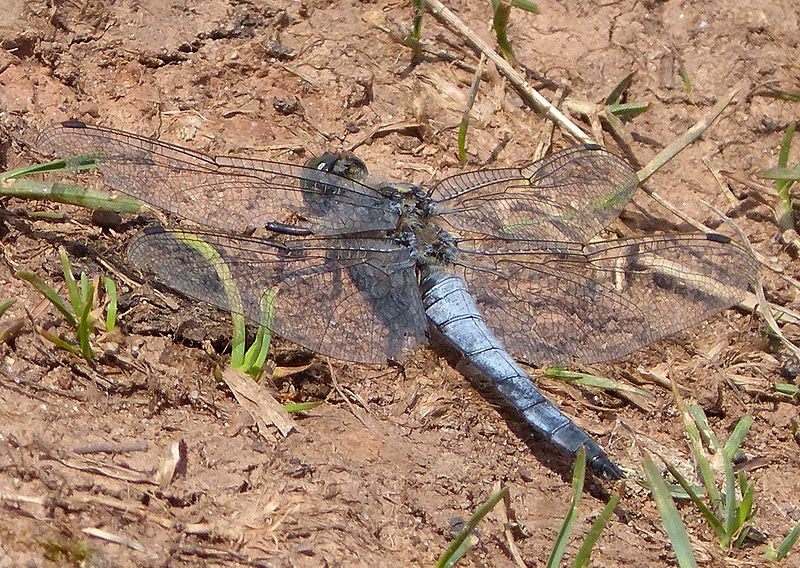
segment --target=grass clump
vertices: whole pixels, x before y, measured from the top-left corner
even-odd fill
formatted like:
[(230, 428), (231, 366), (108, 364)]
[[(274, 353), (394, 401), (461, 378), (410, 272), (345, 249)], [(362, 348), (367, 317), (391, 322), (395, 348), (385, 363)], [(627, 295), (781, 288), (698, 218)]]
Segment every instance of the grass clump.
[[(743, 441), (753, 422), (751, 415), (742, 417), (727, 440), (722, 444), (708, 424), (707, 418), (702, 408), (696, 405), (687, 405), (679, 398), (678, 407), (683, 416), (685, 429), (688, 435), (694, 460), (699, 470), (704, 492), (703, 497), (674, 466), (665, 461), (666, 467), (713, 530), (722, 548), (741, 547), (751, 530), (755, 513), (753, 487), (748, 481), (743, 470), (737, 472), (734, 463)], [(717, 471), (722, 473), (722, 481), (717, 480)]]
[(79, 567), (89, 565), (93, 555), (92, 549), (86, 543), (76, 540), (48, 540), (40, 542), (43, 552), (45, 558), (60, 565), (67, 565)]
[(90, 340), (97, 330), (102, 311), (101, 299), (98, 293), (102, 283), (106, 297), (105, 308), (106, 314), (103, 320), (103, 327), (106, 332), (112, 332), (116, 326), (118, 297), (115, 283), (111, 279), (104, 277), (91, 282), (86, 273), (82, 272), (78, 280), (74, 278), (68, 256), (64, 248), (60, 246), (59, 254), (68, 295), (67, 299), (62, 298), (56, 290), (35, 273), (28, 271), (20, 271), (15, 274), (18, 279), (28, 282), (49, 301), (62, 315), (67, 323), (75, 332), (75, 341), (64, 339), (45, 330), (39, 330), (42, 336), (57, 346), (89, 361), (95, 360), (95, 355)]
[(246, 373), (254, 378), (259, 378), (263, 372), (270, 347), (272, 335), (271, 330), (275, 314), (274, 306), (277, 290), (264, 290), (261, 296), (261, 318), (255, 339), (249, 347), (246, 342), (246, 322), (241, 294), (229, 267), (218, 251), (199, 236), (188, 232), (175, 231), (170, 234), (183, 244), (198, 253), (208, 265), (214, 269), (224, 289), (230, 311), (232, 323), (231, 368)]
[(774, 180), (777, 197), (775, 212), (777, 223), (782, 231), (795, 230), (793, 201), (790, 192), (791, 188), (800, 177), (800, 164), (791, 169), (788, 166), (792, 140), (796, 130), (796, 123), (792, 122), (788, 125), (781, 144), (777, 167), (763, 172), (763, 177)]
[[(577, 518), (586, 475), (586, 449), (582, 447), (577, 454), (573, 471), (572, 486), (572, 500), (546, 564), (546, 568), (557, 568), (561, 566), (569, 539)], [(463, 528), (451, 542), (436, 564), (436, 568), (451, 568), (479, 541), (474, 533), (478, 524), (491, 509), (502, 500), (508, 498), (508, 487), (503, 487), (492, 495), (487, 501), (478, 508)], [(589, 566), (593, 549), (600, 536), (610, 519), (624, 492), (625, 484), (621, 483), (604, 508), (595, 520), (588, 532), (571, 564), (571, 568), (584, 568)]]
[[(586, 459), (585, 448), (581, 447), (577, 454), (573, 472), (572, 485), (573, 494), (572, 501), (546, 564), (546, 568), (557, 568), (561, 565), (567, 544), (576, 520), (584, 486), (586, 470)], [(571, 564), (571, 568), (584, 568), (589, 565), (593, 548), (611, 517), (624, 492), (624, 483), (620, 483), (617, 491), (613, 494), (600, 514), (592, 525)]]
[[(753, 530), (756, 511), (754, 489), (743, 469), (737, 469), (736, 464), (741, 458), (740, 446), (753, 424), (753, 418), (747, 414), (738, 421), (731, 434), (723, 443), (711, 429), (702, 407), (685, 403), (674, 388), (677, 406), (683, 418), (685, 430), (689, 439), (691, 452), (699, 474), (701, 486), (696, 487), (673, 465), (662, 458), (668, 472), (680, 487), (679, 491), (670, 490), (666, 482), (659, 474), (649, 455), (645, 453), (643, 461), (646, 479), (655, 499), (670, 542), (682, 568), (697, 566), (684, 528), (673, 499), (677, 497), (689, 500), (713, 531), (721, 549), (742, 548)], [(769, 560), (779, 560), (785, 558), (800, 536), (800, 523), (783, 540), (777, 549), (770, 546), (764, 556)]]

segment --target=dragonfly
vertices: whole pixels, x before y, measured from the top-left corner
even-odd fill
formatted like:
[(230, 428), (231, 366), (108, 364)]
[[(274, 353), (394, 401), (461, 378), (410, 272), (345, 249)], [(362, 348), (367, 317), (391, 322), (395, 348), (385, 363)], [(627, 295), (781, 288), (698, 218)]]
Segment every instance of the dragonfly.
[[(424, 188), (412, 183), (385, 181), (371, 175), (364, 162), (349, 152), (327, 152), (300, 165), (246, 157), (212, 156), (128, 132), (68, 120), (42, 131), (36, 144), (42, 152), (62, 156), (92, 156), (108, 186), (193, 223), (198, 230), (150, 226), (128, 246), (131, 262), (178, 292), (260, 322), (266, 290), (272, 299), (271, 331), (314, 352), (340, 360), (369, 364), (402, 361), (434, 336), (459, 353), (538, 438), (570, 456), (585, 448), (588, 464), (601, 475), (614, 480), (625, 474), (594, 439), (543, 395), (518, 361), (537, 366), (590, 364), (615, 360), (704, 320), (741, 300), (756, 279), (757, 267), (752, 254), (722, 234), (675, 234), (604, 240), (596, 239), (618, 216), (638, 187), (637, 175), (624, 160), (596, 144), (572, 147), (525, 165), (457, 173)], [(215, 255), (202, 254), (199, 243), (213, 247)], [(236, 301), (231, 300), (230, 287), (237, 289)]]

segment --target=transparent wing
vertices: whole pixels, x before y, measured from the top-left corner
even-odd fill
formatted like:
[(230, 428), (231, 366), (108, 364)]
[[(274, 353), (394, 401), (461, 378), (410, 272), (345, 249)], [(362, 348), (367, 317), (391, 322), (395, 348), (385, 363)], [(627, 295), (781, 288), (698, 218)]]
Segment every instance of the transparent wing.
[(662, 236), (587, 244), (484, 240), (464, 241), (455, 271), (464, 278), (487, 322), (511, 353), (534, 364), (592, 363), (620, 358), (651, 343), (695, 324), (741, 300), (757, 277), (757, 266), (750, 254), (720, 235)]
[(639, 184), (635, 173), (622, 159), (596, 145), (584, 145), (559, 152), (523, 168), (509, 168), (477, 171), (454, 175), (439, 182), (431, 191), (431, 197), (436, 203), (435, 210), (454, 230), (505, 238), (569, 241), (580, 243), (587, 242), (616, 218), (630, 199)]
[(42, 152), (65, 157), (69, 155), (92, 155), (97, 157), (106, 183), (111, 187), (160, 208), (205, 226), (230, 232), (243, 232), (272, 223), (280, 223), (329, 235), (395, 229), (399, 216), (388, 201), (372, 188), (342, 177), (300, 166), (262, 160), (231, 157), (211, 157), (191, 150), (116, 130), (86, 125), (79, 122), (65, 122), (42, 131), (36, 145)]
[(271, 329), (278, 334), (315, 352), (340, 359), (368, 363), (385, 363), (388, 358), (399, 359), (424, 340), (427, 323), (420, 297), (413, 262), (408, 249), (373, 239), (342, 240), (334, 239), (303, 239), (281, 244), (260, 239), (150, 228), (133, 242), (128, 251), (131, 262), (152, 273), (166, 285), (191, 297), (243, 315), (255, 323), (262, 321), (265, 298), (274, 297), (271, 304), (274, 314)]

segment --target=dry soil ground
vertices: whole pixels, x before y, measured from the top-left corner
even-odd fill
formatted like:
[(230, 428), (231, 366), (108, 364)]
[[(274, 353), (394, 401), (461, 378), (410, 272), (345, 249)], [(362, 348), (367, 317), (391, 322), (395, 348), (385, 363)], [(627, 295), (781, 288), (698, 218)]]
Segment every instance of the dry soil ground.
[[(70, 565), (57, 551), (88, 547), (90, 566), (430, 566), (448, 543), (452, 518), (467, 517), (501, 480), (511, 486), (511, 505), (521, 528), (513, 535), (529, 567), (543, 564), (570, 500), (569, 466), (545, 448), (534, 453), (497, 410), (436, 352), (422, 349), (405, 371), (321, 361), (279, 342), (274, 353), (280, 365), (311, 363), (309, 369), (280, 384), (279, 399), (328, 399), (301, 421), (302, 433), (258, 435), (230, 394), (213, 380), (212, 367), (224, 357), (201, 349), (208, 338), (219, 352), (225, 345), (225, 314), (193, 308), (191, 303), (119, 280), (124, 300), (121, 333), (98, 341), (98, 347), (114, 353), (92, 366), (80, 363), (42, 339), (32, 326), (58, 326), (59, 316), (12, 273), (25, 267), (59, 283), (58, 245), (67, 246), (78, 268), (120, 277), (98, 261), (120, 265), (122, 245), (144, 223), (137, 217), (113, 231), (97, 227), (84, 209), (3, 199), (0, 203), (0, 299), (18, 298), (4, 321), (23, 316), (24, 327), (16, 339), (0, 346), (0, 567)], [(338, 0), (332, 2), (95, 0), (21, 1), (0, 1), (0, 158), (8, 168), (40, 159), (29, 146), (40, 128), (69, 117), (134, 131), (216, 154), (242, 153), (300, 162), (324, 150), (354, 147), (375, 173), (424, 184), (458, 170), (455, 135), (478, 57), (430, 16), (424, 21), (424, 37), (435, 48), (453, 55), (455, 63), (431, 56), (411, 66), (412, 53), (382, 30), (408, 30), (413, 14), (407, 2)], [(768, 96), (770, 87), (797, 91), (800, 80), (800, 4), (796, 1), (731, 2), (541, 0), (538, 17), (515, 11), (510, 31), (518, 60), (535, 72), (530, 79), (555, 101), (562, 85), (574, 99), (598, 103), (626, 73), (637, 71), (626, 99), (652, 102), (652, 109), (627, 126), (637, 140), (631, 147), (642, 163), (694, 122), (737, 83), (745, 89), (713, 128), (652, 180), (651, 185), (688, 213), (713, 226), (720, 225), (702, 199), (732, 215), (772, 268), (798, 278), (796, 254), (779, 242), (770, 188), (758, 182), (757, 171), (775, 165), (782, 133), (800, 106)], [(640, 444), (686, 465), (690, 457), (671, 393), (649, 377), (670, 376), (707, 410), (715, 430), (724, 436), (745, 413), (756, 419), (743, 448), (753, 463), (758, 529), (775, 541), (798, 519), (798, 443), (793, 433), (797, 404), (770, 394), (789, 366), (780, 349), (763, 341), (763, 322), (745, 311), (730, 310), (710, 321), (620, 362), (594, 369), (616, 379), (643, 385), (654, 397), (640, 407), (614, 397), (541, 380), (545, 391), (604, 445), (629, 474), (629, 492), (593, 554), (595, 566), (671, 566), (674, 561), (651, 497), (641, 488)], [(480, 88), (469, 138), (470, 166), (518, 164), (530, 159), (551, 128), (490, 68)], [(707, 566), (760, 566), (763, 545), (724, 553), (693, 509), (682, 511), (699, 559)], [(640, 193), (621, 218), (631, 233), (691, 229)], [(480, 542), (464, 565), (513, 567), (499, 519), (492, 515), (480, 526)], [(165, 488), (152, 481), (174, 442), (185, 444), (186, 465)], [(489, 1), (451, 6), (480, 34), (491, 41)], [(797, 289), (764, 268), (768, 298), (788, 307), (796, 301)], [(580, 537), (604, 505), (595, 493), (584, 498), (577, 530)], [(123, 545), (90, 535), (84, 529), (99, 529), (124, 539)], [(694, 87), (688, 95), (678, 73), (682, 64)], [(32, 213), (57, 210), (63, 217), (44, 221)], [(556, 147), (572, 144), (556, 132)], [(710, 171), (719, 171), (725, 192)]]

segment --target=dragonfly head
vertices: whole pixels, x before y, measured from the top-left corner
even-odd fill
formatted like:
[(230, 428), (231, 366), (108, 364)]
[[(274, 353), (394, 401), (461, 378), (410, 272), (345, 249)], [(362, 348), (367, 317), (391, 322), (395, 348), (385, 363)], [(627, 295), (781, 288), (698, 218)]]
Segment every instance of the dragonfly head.
[(362, 182), (368, 177), (369, 173), (366, 164), (360, 159), (354, 155), (348, 152), (327, 152), (319, 156), (312, 158), (306, 163), (306, 167), (319, 171), (323, 171), (329, 173), (352, 180)]

